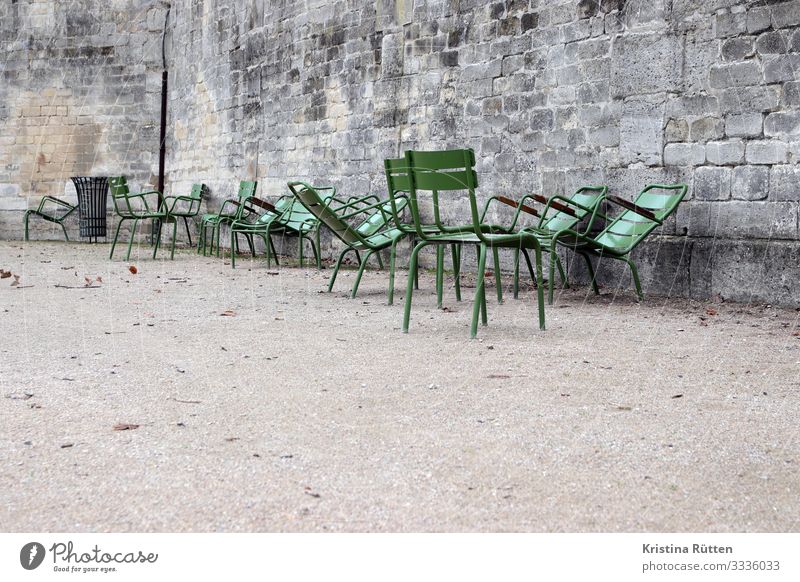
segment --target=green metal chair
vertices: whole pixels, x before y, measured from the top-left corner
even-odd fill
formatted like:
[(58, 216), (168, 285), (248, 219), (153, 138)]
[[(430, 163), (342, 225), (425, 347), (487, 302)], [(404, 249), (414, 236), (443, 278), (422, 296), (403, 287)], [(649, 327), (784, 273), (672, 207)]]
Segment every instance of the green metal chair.
[[(483, 216), (479, 211), (475, 193), (478, 183), (474, 168), (475, 164), (474, 152), (468, 149), (433, 152), (407, 151), (405, 157), (410, 180), (409, 205), (419, 241), (412, 252), (404, 311), (403, 331), (408, 332), (413, 291), (413, 274), (417, 266), (419, 252), (427, 245), (447, 243), (474, 244), (478, 247), (478, 260), (477, 283), (471, 327), (471, 337), (476, 338), (479, 314), (483, 324), (487, 324), (485, 280), (486, 253), (491, 248), (498, 265), (497, 249), (504, 248), (532, 249), (535, 254), (536, 273), (534, 277), (538, 294), (539, 328), (545, 330), (545, 321), (541, 250), (541, 245), (536, 235), (522, 231), (509, 233), (506, 227), (499, 227), (482, 221)], [(443, 201), (440, 193), (465, 190), (468, 194), (471, 219), (471, 232), (467, 232), (464, 225), (448, 232), (441, 223), (440, 210)], [(430, 191), (433, 200), (435, 224), (440, 227), (441, 234), (429, 234), (424, 231), (419, 211), (418, 196), (420, 191)]]
[[(78, 207), (58, 198), (47, 195), (40, 200), (39, 206), (35, 209), (28, 209), (24, 214), (24, 240), (29, 241), (29, 216), (37, 216), (49, 222), (57, 224), (62, 228), (66, 241), (70, 241), (64, 223), (65, 219), (71, 215)], [(45, 208), (48, 203), (52, 205), (52, 209)]]
[[(359, 268), (350, 296), (355, 299), (368, 259), (374, 255), (385, 249), (390, 248), (389, 283), (389, 291), (388, 296), (391, 301), (395, 271), (397, 242), (408, 234), (395, 227), (391, 209), (393, 205), (396, 212), (402, 212), (404, 204), (399, 201), (380, 200), (372, 202), (378, 198), (373, 195), (351, 199), (334, 207), (338, 200), (330, 197), (323, 198), (318, 191), (326, 189), (313, 187), (303, 182), (289, 182), (288, 186), (299, 202), (323, 224), (331, 230), (335, 236), (345, 244), (346, 248), (340, 253), (328, 285), (328, 292), (332, 290), (344, 257), (350, 252), (355, 252), (359, 260)], [(361, 220), (358, 226), (351, 226), (346, 220)], [(365, 252), (363, 259), (359, 252)]]
[[(298, 238), (298, 255), (300, 267), (304, 265), (303, 242), (308, 241), (311, 246), (317, 268), (321, 268), (319, 233), (319, 221), (298, 201), (291, 195), (280, 197), (274, 205), (264, 200), (252, 196), (244, 201), (245, 207), (251, 210), (251, 217), (235, 220), (231, 225), (231, 248), (238, 248), (237, 236), (244, 233), (249, 239), (253, 236), (260, 236), (265, 241), (267, 256), (267, 265), (271, 267), (271, 260), (273, 256), (279, 266), (278, 256), (271, 235), (294, 236)], [(235, 269), (235, 252), (230, 263)], [(251, 243), (251, 253), (255, 256), (254, 250)], [(335, 188), (331, 189), (335, 194)]]
[[(384, 159), (384, 166), (392, 212), (396, 227), (414, 239), (414, 246), (417, 242), (417, 226), (413, 223), (404, 222), (395, 204), (396, 199), (403, 200), (404, 209), (410, 188), (406, 158)], [(444, 268), (444, 251), (446, 246), (450, 246), (454, 278), (454, 285), (456, 300), (461, 302), (460, 272), (462, 243), (457, 241), (433, 243), (436, 247), (436, 274), (437, 308), (443, 307)], [(430, 235), (464, 232), (470, 233), (473, 229), (472, 224), (457, 226), (442, 224), (438, 204), (434, 203), (433, 207), (434, 223), (421, 223), (419, 229)], [(492, 203), (503, 197), (492, 197), (485, 203), (481, 218), (482, 229), (497, 232), (513, 232), (513, 226), (487, 225), (485, 219)], [(502, 287), (498, 278), (497, 291), (499, 301), (502, 302)], [(414, 273), (414, 286), (418, 290), (418, 266)], [(393, 289), (390, 289), (389, 305), (393, 303)], [(499, 273), (499, 265), (495, 259), (495, 271)]]
[(654, 184), (646, 186), (633, 202), (614, 196), (607, 196), (605, 200), (624, 209), (621, 213), (610, 221), (604, 229), (594, 236), (573, 232), (555, 239), (558, 244), (570, 249), (584, 258), (591, 278), (592, 287), (595, 293), (599, 294), (594, 271), (590, 257), (607, 257), (625, 262), (630, 268), (638, 299), (644, 300), (637, 269), (629, 255), (653, 230), (662, 225), (665, 219), (671, 215), (685, 196), (688, 189), (686, 184), (663, 185)]
[(204, 184), (193, 184), (190, 195), (186, 196), (181, 195), (177, 196), (167, 196), (163, 198), (165, 206), (169, 215), (176, 218), (182, 218), (185, 225), (190, 247), (192, 242), (188, 219), (196, 217), (199, 213), (201, 207), (203, 195), (208, 191)]
[[(586, 235), (590, 232), (608, 190), (607, 186), (583, 186), (568, 197), (556, 195), (549, 198), (539, 195), (525, 195), (517, 202), (505, 197), (497, 197), (501, 202), (517, 208), (512, 224), (516, 226), (522, 212), (539, 218), (537, 224), (520, 229), (535, 235), (542, 245), (549, 246), (549, 304), (553, 303), (553, 292), (554, 270), (557, 265), (563, 286), (568, 287), (568, 281), (557, 252), (557, 239), (574, 233)], [(514, 297), (518, 298), (519, 282), (519, 249), (515, 251), (514, 270)], [(540, 212), (526, 204), (529, 199), (545, 206)], [(588, 219), (580, 232), (575, 230), (584, 219)]]
[[(212, 253), (216, 244), (216, 256), (220, 257), (220, 250), (219, 241), (221, 228), (245, 217), (251, 210), (246, 209), (242, 203), (246, 199), (255, 195), (257, 187), (257, 181), (240, 181), (237, 199), (225, 199), (218, 213), (207, 213), (201, 217), (200, 230), (200, 241), (198, 245), (198, 252), (206, 256), (206, 249), (209, 245)], [(207, 232), (211, 228), (211, 239), (209, 243)], [(252, 240), (248, 239), (252, 249)]]
[(109, 178), (109, 186), (115, 211), (119, 219), (109, 257), (112, 259), (122, 224), (126, 221), (132, 220), (133, 224), (126, 257), (126, 261), (130, 258), (130, 254), (138, 223), (142, 220), (159, 220), (156, 230), (153, 258), (156, 257), (160, 244), (161, 223), (173, 223), (173, 232), (171, 252), (171, 259), (174, 259), (177, 225), (177, 220), (170, 216), (163, 205), (160, 193), (153, 190), (136, 193), (131, 193), (125, 177), (120, 176)]

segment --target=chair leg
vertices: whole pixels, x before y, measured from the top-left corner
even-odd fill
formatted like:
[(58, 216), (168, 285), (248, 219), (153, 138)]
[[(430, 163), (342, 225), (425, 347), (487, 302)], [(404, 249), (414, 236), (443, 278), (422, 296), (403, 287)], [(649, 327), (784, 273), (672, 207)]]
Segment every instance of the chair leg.
[(437, 308), (441, 309), (443, 305), (443, 293), (444, 249), (443, 245), (436, 245), (436, 281), (437, 303)]
[(357, 293), (358, 287), (360, 283), (365, 268), (368, 260), (375, 252), (371, 250), (365, 254), (364, 258), (361, 263), (352, 289), (351, 298), (355, 298)]
[(231, 263), (232, 269), (235, 269), (236, 251), (236, 247), (238, 247), (237, 236), (238, 234), (233, 227), (230, 229), (231, 247)]
[(513, 298), (518, 300), (519, 292), (519, 281), (520, 251), (517, 247), (514, 251), (514, 265), (513, 288)]
[(59, 224), (61, 227), (65, 237), (65, 239), (68, 243), (69, 241), (69, 239), (67, 231), (63, 223), (64, 222), (59, 222)]
[(541, 247), (537, 244), (534, 250), (535, 251), (536, 271), (536, 279), (538, 311), (539, 317), (539, 327), (543, 332), (545, 329), (544, 294), (543, 281), (542, 258)]
[(487, 250), (486, 245), (482, 244), (478, 247), (478, 265), (476, 291), (474, 300), (472, 322), (471, 320), (470, 336), (472, 340), (477, 336), (478, 320), (479, 315), (482, 311), (485, 304), (485, 267)]
[(176, 244), (177, 232), (177, 222), (178, 224), (177, 217), (174, 221), (173, 226), (173, 232), (171, 250), (171, 257), (170, 255), (171, 260), (174, 260), (174, 256)]
[(316, 246), (313, 238), (307, 236), (306, 239), (310, 244), (315, 261), (317, 270), (321, 270), (321, 262), (320, 251)]
[(494, 271), (498, 304), (503, 304), (502, 287), (502, 283), (500, 270), (499, 251), (498, 247), (494, 246), (492, 248), (493, 255)]
[(563, 288), (569, 288), (569, 283), (567, 275), (564, 269), (558, 253), (554, 249), (551, 256), (554, 257), (561, 279)]
[(387, 298), (387, 304), (392, 306), (393, 302), (395, 278), (396, 254), (398, 240), (395, 240), (392, 244), (390, 248), (389, 273), (389, 284)]
[(109, 259), (113, 259), (113, 255), (120, 231), (122, 225), (125, 219), (126, 218), (120, 218), (117, 226), (110, 253)]
[(251, 255), (254, 259), (256, 255), (255, 251), (253, 238), (251, 234), (247, 233), (245, 236), (248, 242), (249, 247), (251, 254)]
[(26, 211), (24, 215), (24, 239), (25, 241), (29, 241), (29, 219), (30, 213)]
[(161, 239), (161, 235), (162, 221), (157, 219), (156, 219), (158, 225), (156, 229), (155, 239), (154, 242), (153, 259), (156, 259), (157, 254), (160, 244)]
[(339, 271), (341, 265), (344, 257), (347, 253), (354, 250), (354, 249), (348, 247), (343, 250), (340, 254), (338, 258), (333, 272), (329, 281), (328, 292), (331, 292)]
[[(274, 246), (274, 243), (271, 237), (272, 236), (268, 234), (269, 244), (272, 249), (276, 264), (276, 266), (280, 267), (279, 259), (278, 255)], [(269, 260), (268, 262), (268, 268), (269, 266)]]
[[(548, 282), (548, 304), (552, 305), (554, 300), (554, 283), (556, 262), (555, 258), (555, 251), (551, 246), (550, 253), (549, 261)], [(563, 282), (563, 276), (562, 279)]]
[(596, 295), (599, 295), (599, 289), (596, 282), (596, 277), (595, 272), (588, 254), (584, 253), (580, 253), (583, 257), (586, 263), (589, 273), (593, 290)]
[(379, 267), (382, 271), (384, 269), (384, 265), (381, 257), (380, 252), (376, 252), (375, 255), (378, 261)]
[(182, 217), (184, 222), (187, 234), (189, 245), (191, 248), (192, 244), (192, 243), (190, 231), (187, 217), (183, 216), (185, 217)]
[(404, 306), (404, 316), (402, 329), (403, 333), (408, 333), (413, 292), (417, 279), (418, 261), (418, 257), (420, 250), (429, 244), (427, 241), (420, 241), (414, 248), (411, 254), (407, 287), (407, 291)]
[(303, 268), (304, 264), (303, 247), (303, 238), (301, 233), (298, 237), (299, 257), (299, 264), (300, 268)]
[(136, 230), (139, 220), (137, 217), (134, 221), (133, 226), (131, 231), (131, 235), (127, 251), (126, 260), (127, 261), (129, 260), (132, 247), (133, 241), (135, 237)]
[[(483, 326), (488, 324), (488, 318), (486, 302), (486, 296), (484, 291), (482, 296), (481, 307), (481, 317)], [(476, 253), (479, 261), (480, 259), (481, 247), (476, 245)], [(485, 278), (485, 261), (484, 259), (483, 277)]]
[(638, 300), (640, 302), (644, 300), (644, 296), (642, 291), (639, 277), (637, 269), (634, 263), (629, 258), (625, 257), (623, 259), (630, 267), (636, 291)]
[(451, 247), (451, 255), (453, 267), (456, 301), (461, 302), (460, 270), (460, 246), (452, 242)]

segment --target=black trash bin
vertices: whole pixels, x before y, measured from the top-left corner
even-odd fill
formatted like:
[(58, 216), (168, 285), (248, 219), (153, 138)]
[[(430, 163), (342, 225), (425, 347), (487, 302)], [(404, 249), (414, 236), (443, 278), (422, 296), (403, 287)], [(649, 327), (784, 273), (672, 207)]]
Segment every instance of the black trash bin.
[(80, 236), (94, 238), (95, 243), (99, 237), (106, 237), (107, 200), (108, 190), (108, 177), (71, 177), (77, 192), (78, 203)]

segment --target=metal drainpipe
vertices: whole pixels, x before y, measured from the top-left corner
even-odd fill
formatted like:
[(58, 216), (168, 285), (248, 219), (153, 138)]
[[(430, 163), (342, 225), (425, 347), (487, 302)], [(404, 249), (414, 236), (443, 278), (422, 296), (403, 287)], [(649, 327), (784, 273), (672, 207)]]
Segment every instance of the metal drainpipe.
[(163, 195), (165, 183), (166, 128), (167, 120), (168, 75), (166, 60), (165, 46), (167, 27), (171, 6), (168, 4), (162, 37), (162, 64), (163, 68), (162, 73), (160, 131), (159, 169), (158, 182), (158, 191), (163, 201)]

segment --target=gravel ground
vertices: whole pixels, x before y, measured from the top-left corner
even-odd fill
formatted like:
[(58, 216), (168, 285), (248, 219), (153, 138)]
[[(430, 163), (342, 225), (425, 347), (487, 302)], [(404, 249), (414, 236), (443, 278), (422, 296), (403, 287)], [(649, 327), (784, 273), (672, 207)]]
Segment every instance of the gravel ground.
[(436, 309), (431, 275), (423, 275), (408, 336), (400, 332), (405, 272), (400, 272), (395, 306), (385, 305), (386, 272), (367, 272), (358, 300), (346, 298), (354, 271), (342, 272), (334, 294), (323, 293), (330, 270), (272, 269), (244, 258), (234, 272), (226, 261), (179, 250), (174, 261), (150, 259), (145, 247), (139, 260), (109, 262), (105, 245), (1, 242), (0, 267), (21, 277), (0, 279), (0, 521), (3, 531), (104, 532), (171, 531), (797, 531), (800, 522), (799, 419), (800, 405), (800, 328), (798, 311), (727, 303), (702, 303), (653, 297), (638, 305), (630, 292), (606, 291), (597, 299), (584, 288), (565, 291), (547, 311), (548, 331), (538, 332), (532, 292), (498, 306), (490, 296), (488, 325), (474, 342), (468, 339), (471, 289), (459, 304), (448, 291), (445, 311)]

